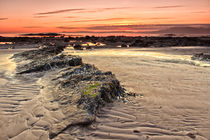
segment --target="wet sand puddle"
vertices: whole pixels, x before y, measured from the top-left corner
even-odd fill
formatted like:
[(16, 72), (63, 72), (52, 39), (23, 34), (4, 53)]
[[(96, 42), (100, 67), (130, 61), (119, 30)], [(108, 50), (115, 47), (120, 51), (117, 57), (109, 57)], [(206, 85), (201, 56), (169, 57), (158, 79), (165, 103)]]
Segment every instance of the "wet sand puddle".
[(183, 140), (190, 139), (208, 140), (210, 137), (210, 97), (209, 93), (210, 77), (210, 72), (209, 63), (190, 60), (189, 50), (191, 54), (198, 52), (192, 47), (188, 49), (180, 47), (175, 54), (170, 48), (161, 48), (155, 50), (151, 48), (147, 49), (109, 49), (80, 51), (68, 50), (68, 49), (64, 52), (82, 56), (84, 62), (96, 65), (100, 69), (106, 71), (112, 71), (124, 87), (130, 92), (134, 92), (140, 96), (130, 99), (127, 104), (118, 102), (110, 104), (102, 109), (98, 116), (95, 123), (90, 126), (89, 130), (85, 130), (84, 136), (81, 138), (90, 139), (153, 139), (157, 140), (170, 139), (179, 139)]

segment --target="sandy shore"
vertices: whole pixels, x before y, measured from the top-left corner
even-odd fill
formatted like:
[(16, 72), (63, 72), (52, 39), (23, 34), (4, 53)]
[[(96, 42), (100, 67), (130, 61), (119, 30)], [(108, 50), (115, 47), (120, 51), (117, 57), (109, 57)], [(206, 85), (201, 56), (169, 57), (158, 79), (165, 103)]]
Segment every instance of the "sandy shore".
[(51, 103), (52, 95), (48, 92), (44, 91), (40, 86), (39, 78), (28, 76), (15, 76), (15, 63), (8, 59), (15, 53), (24, 51), (26, 50), (0, 50), (0, 110), (0, 140), (5, 140), (9, 139), (14, 140), (45, 140), (49, 139), (49, 127), (52, 125), (62, 121), (63, 117), (62, 111), (58, 109), (58, 105), (55, 103)]
[[(210, 104), (209, 88), (210, 80), (210, 68), (208, 63), (202, 63), (190, 60), (191, 54), (205, 50), (206, 53), (210, 49), (206, 48), (201, 48), (197, 49), (193, 47), (189, 48), (169, 48), (131, 49), (106, 49), (86, 51), (76, 51), (67, 49), (65, 53), (75, 54), (82, 56), (84, 62), (96, 65), (100, 69), (104, 71), (112, 71), (129, 92), (134, 92), (138, 95), (136, 98), (130, 97), (130, 100), (125, 104), (121, 102), (116, 102), (105, 107), (99, 112), (96, 122), (83, 130), (76, 127), (61, 134), (54, 139), (70, 139), (69, 134), (78, 136), (78, 139), (136, 139), (134, 140), (143, 139), (179, 139), (183, 140), (188, 139), (208, 140), (210, 137), (210, 112), (209, 108)], [(33, 140), (40, 139), (44, 140), (49, 139), (49, 129), (50, 125), (61, 122), (64, 116), (56, 103), (51, 103), (51, 94), (41, 89), (39, 79), (32, 79), (25, 77), (14, 77), (13, 73), (16, 64), (7, 59), (15, 52), (24, 50), (1, 50), (0, 64), (0, 139), (4, 140), (8, 139), (15, 140), (29, 139)]]
[(93, 130), (86, 132), (86, 136), (90, 139), (171, 139), (210, 139), (210, 112), (209, 108), (210, 104), (209, 86), (210, 82), (210, 67), (203, 67), (210, 65), (197, 62), (191, 62), (190, 58), (193, 53), (201, 51), (204, 49), (206, 53), (209, 48), (199, 48), (199, 50), (193, 47), (185, 47), (183, 48), (171, 48), (149, 49), (109, 49), (88, 51), (84, 52), (80, 51), (69, 51), (72, 53), (82, 56), (84, 62), (94, 64), (100, 69), (107, 71), (112, 71), (128, 91), (134, 92), (137, 94), (144, 95), (132, 99), (132, 104), (125, 105), (121, 103), (115, 103), (104, 108), (95, 124), (92, 125)]

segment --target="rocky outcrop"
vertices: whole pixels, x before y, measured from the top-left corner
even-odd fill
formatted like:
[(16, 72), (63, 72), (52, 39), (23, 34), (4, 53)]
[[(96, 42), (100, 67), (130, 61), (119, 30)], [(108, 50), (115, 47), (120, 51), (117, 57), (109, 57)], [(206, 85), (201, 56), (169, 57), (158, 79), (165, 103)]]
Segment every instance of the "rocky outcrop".
[(57, 46), (55, 47), (47, 47), (42, 49), (36, 50), (32, 50), (21, 52), (23, 53), (14, 54), (12, 58), (16, 58), (14, 59), (18, 62), (28, 60), (37, 60), (42, 59), (46, 57), (51, 57), (56, 55), (60, 53), (64, 50), (65, 46)]
[(207, 61), (210, 61), (210, 54), (199, 53), (194, 55), (190, 58), (193, 60)]
[(83, 50), (83, 46), (76, 44), (75, 46), (74, 44), (74, 49), (77, 50)]
[(45, 79), (48, 79), (46, 83), (48, 83), (44, 87), (53, 94), (55, 101), (59, 103), (61, 109), (66, 117), (63, 121), (58, 124), (52, 126), (50, 130), (50, 138), (53, 138), (71, 126), (78, 125), (86, 125), (92, 123), (95, 119), (97, 112), (101, 107), (107, 103), (112, 102), (116, 99), (122, 96), (124, 92), (119, 83), (119, 82), (111, 72), (102, 72), (92, 65), (87, 64), (83, 64), (78, 66), (65, 68), (55, 72), (54, 74), (46, 75)]
[(121, 44), (122, 49), (123, 48), (127, 48), (129, 46), (126, 44)]
[(69, 66), (76, 66), (81, 64), (82, 62), (81, 58), (77, 56), (67, 56), (60, 54), (62, 55), (57, 55), (52, 57), (48, 57), (40, 59), (32, 60), (31, 62), (17, 66), (17, 72), (20, 74), (33, 72), (37, 72), (46, 71), (51, 69), (64, 67)]
[(121, 36), (117, 36), (97, 37), (93, 36), (79, 37), (70, 37), (66, 38), (60, 37), (53, 37), (49, 35), (48, 37), (0, 37), (0, 42), (12, 42), (12, 44), (5, 45), (5, 44), (1, 45), (0, 43), (0, 48), (5, 48), (3, 49), (10, 48), (37, 48), (41, 46), (51, 46), (52, 44), (56, 44), (55, 46), (62, 44), (69, 45), (73, 46), (75, 50), (83, 50), (84, 46), (81, 45), (85, 42), (91, 42), (95, 44), (94, 42), (99, 42), (106, 45), (100, 46), (94, 46), (94, 48), (114, 48), (122, 44), (126, 44), (130, 47), (161, 47), (182, 46), (210, 46), (210, 38), (209, 36), (197, 37), (176, 37), (172, 35), (174, 34), (167, 34), (167, 36), (159, 37), (146, 37), (139, 36), (135, 37)]
[(62, 48), (48, 48), (37, 50), (29, 51), (17, 54), (13, 56), (17, 63), (17, 74), (25, 75), (30, 74), (30, 76), (37, 73), (44, 73), (41, 79), (42, 87), (48, 92), (52, 94), (53, 98), (52, 102), (58, 103), (60, 109), (63, 113), (65, 117), (63, 120), (51, 125), (49, 128), (49, 138), (52, 139), (62, 133), (70, 127), (85, 125), (92, 123), (95, 119), (96, 116), (99, 109), (106, 104), (111, 102), (124, 96), (124, 89), (121, 87), (119, 82), (111, 72), (103, 72), (96, 68), (95, 66), (87, 64), (83, 64), (81, 57), (69, 55), (59, 54), (62, 50)]
[(63, 46), (59, 46), (57, 47), (49, 47), (38, 50), (33, 50), (27, 51), (17, 54), (16, 54), (11, 58), (15, 58), (16, 62), (18, 62), (18, 64), (16, 70), (18, 74), (29, 73), (33, 72), (37, 72), (46, 71), (51, 69), (64, 67), (69, 66), (76, 66), (82, 64), (82, 61), (80, 57), (78, 56), (67, 56), (62, 54), (58, 55), (56, 55), (62, 52), (64, 47)]

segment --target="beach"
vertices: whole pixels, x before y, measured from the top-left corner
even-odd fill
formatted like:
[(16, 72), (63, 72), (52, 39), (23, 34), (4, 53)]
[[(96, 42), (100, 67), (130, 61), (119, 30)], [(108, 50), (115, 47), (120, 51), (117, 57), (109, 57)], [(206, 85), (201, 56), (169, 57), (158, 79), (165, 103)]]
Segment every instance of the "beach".
[(210, 68), (208, 63), (193, 61), (190, 58), (192, 54), (205, 50), (205, 52), (209, 52), (209, 47), (173, 47), (171, 48), (147, 48), (113, 49), (109, 49), (86, 51), (72, 51), (66, 50), (66, 52), (82, 56), (84, 62), (93, 64), (100, 69), (107, 71), (112, 71), (120, 81), (123, 86), (130, 92), (133, 92), (140, 96), (131, 99), (130, 103), (126, 105), (119, 103), (115, 103), (105, 108), (94, 125), (95, 130), (87, 133), (93, 135), (89, 138), (105, 138), (136, 139), (141, 136), (142, 139), (193, 139), (210, 139), (210, 116), (210, 112), (209, 108), (210, 102), (209, 90), (210, 78)]
[(30, 76), (16, 75), (16, 63), (11, 58), (15, 53), (19, 53), (24, 51), (31, 50), (30, 48), (26, 49), (17, 49), (13, 50), (1, 49), (0, 52), (1, 53), (0, 58), (0, 119), (0, 140), (7, 140), (9, 139), (14, 140), (18, 140), (29, 139), (34, 140), (38, 139), (41, 140), (45, 140), (49, 139), (49, 134), (48, 130), (49, 126), (57, 122), (62, 119), (62, 113), (58, 110), (52, 111), (53, 109), (58, 108), (57, 104), (50, 103), (50, 99), (52, 95), (46, 93), (41, 91), (41, 85), (38, 77), (34, 76)]
[(0, 140), (210, 140), (210, 17), (210, 0), (105, 0), (13, 0), (0, 0), (0, 76)]
[[(108, 104), (100, 110), (94, 123), (82, 129), (78, 127), (66, 130), (53, 139), (69, 139), (72, 134), (79, 139), (173, 139), (199, 139), (208, 140), (210, 137), (210, 111), (209, 107), (210, 103), (209, 87), (210, 81), (210, 64), (207, 62), (202, 62), (191, 59), (192, 54), (205, 50), (205, 52), (210, 52), (209, 47), (173, 47), (171, 48), (138, 48), (100, 49), (79, 51), (66, 48), (63, 53), (65, 54), (78, 55), (82, 57), (84, 63), (92, 64), (101, 70), (106, 71), (110, 71), (115, 74), (121, 85), (126, 89), (128, 93), (135, 93), (135, 97), (131, 96), (125, 102), (119, 101)], [(57, 104), (49, 104), (52, 95), (45, 93), (40, 86), (39, 79), (28, 79), (24, 77), (14, 77), (15, 63), (9, 59), (13, 53), (22, 51), (24, 50), (0, 50), (2, 55), (0, 55), (1, 64), (0, 69), (1, 73), (0, 78), (1, 82), (0, 87), (0, 114), (1, 118), (0, 127), (0, 139), (49, 139), (49, 134), (48, 130), (49, 126), (55, 123), (61, 122), (64, 117), (62, 112), (59, 108)]]

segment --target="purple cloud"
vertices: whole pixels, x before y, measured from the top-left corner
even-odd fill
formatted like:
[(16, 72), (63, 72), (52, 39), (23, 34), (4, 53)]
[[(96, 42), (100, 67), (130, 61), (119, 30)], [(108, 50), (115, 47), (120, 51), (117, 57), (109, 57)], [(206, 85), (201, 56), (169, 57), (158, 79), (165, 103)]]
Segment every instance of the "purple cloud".
[(59, 10), (47, 12), (37, 13), (34, 15), (42, 15), (55, 14), (68, 12), (81, 11), (86, 10), (84, 9), (65, 9), (63, 10)]
[(60, 26), (55, 28), (64, 29), (82, 29), (79, 27), (70, 27), (64, 26)]
[(50, 16), (35, 16), (32, 18), (45, 18)]
[(71, 21), (74, 22), (91, 22), (104, 21), (110, 21), (123, 20), (130, 20), (135, 18), (107, 18), (105, 19), (93, 19), (83, 20)]
[[(100, 34), (111, 34), (111, 33), (115, 34), (119, 33), (140, 34), (186, 34), (190, 35), (208, 34), (209, 36), (210, 32), (210, 24), (158, 24), (154, 25), (123, 25), (105, 26), (95, 26), (91, 27), (77, 28), (82, 30), (78, 31), (74, 31), (66, 32), (67, 33), (84, 33), (89, 34), (87, 33)], [(62, 28), (64, 29), (68, 29), (68, 28)]]
[(162, 9), (169, 8), (180, 8), (185, 6), (179, 5), (168, 5), (170, 6), (165, 6), (153, 7), (154, 8)]
[(200, 27), (173, 27), (165, 29), (152, 32), (149, 33), (154, 33), (169, 34), (210, 34), (210, 28)]
[(101, 8), (90, 10), (78, 11), (75, 13), (89, 13), (102, 12), (106, 11), (119, 10), (128, 9), (133, 7), (114, 7), (112, 8)]
[(70, 12), (84, 13), (93, 12), (100, 12), (112, 10), (117, 10), (131, 8), (129, 7), (114, 7), (112, 8), (103, 8), (93, 9), (93, 10), (81, 8), (75, 9), (66, 9), (53, 11), (45, 12), (37, 13), (34, 15), (43, 15), (56, 14)]

